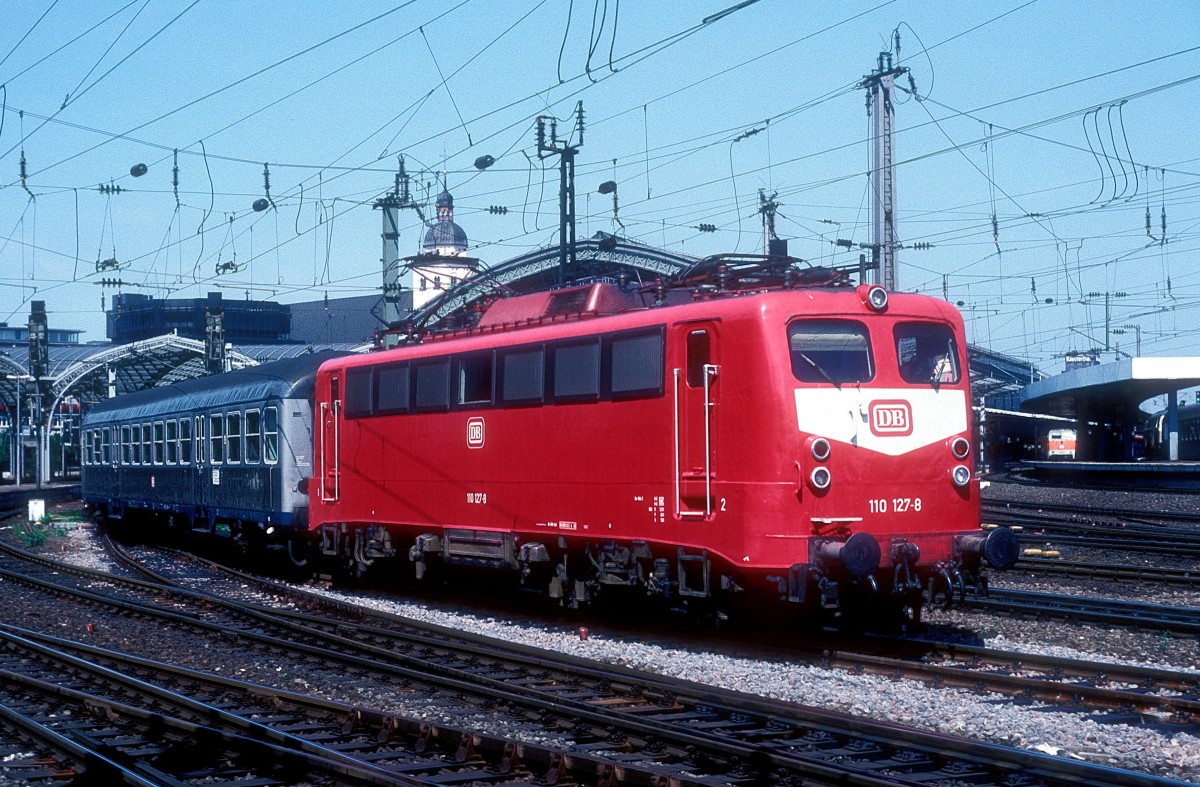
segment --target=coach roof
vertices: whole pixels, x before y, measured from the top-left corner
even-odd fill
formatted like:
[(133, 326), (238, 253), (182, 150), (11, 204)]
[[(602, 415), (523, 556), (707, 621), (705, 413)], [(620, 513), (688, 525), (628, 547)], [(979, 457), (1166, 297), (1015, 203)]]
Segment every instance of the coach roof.
[(93, 406), (84, 418), (84, 426), (93, 426), (95, 421), (141, 420), (187, 412), (198, 412), (272, 399), (309, 398), (313, 392), (316, 372), (321, 363), (347, 353), (328, 350), (270, 363), (247, 367), (235, 371), (182, 381), (172, 385), (143, 390), (102, 401)]

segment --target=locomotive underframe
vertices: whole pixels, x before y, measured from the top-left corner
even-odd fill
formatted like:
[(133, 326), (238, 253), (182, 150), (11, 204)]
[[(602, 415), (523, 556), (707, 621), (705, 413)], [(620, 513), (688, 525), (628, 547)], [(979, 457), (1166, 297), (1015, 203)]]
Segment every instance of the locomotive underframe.
[(576, 607), (593, 602), (606, 591), (627, 588), (672, 602), (727, 600), (746, 591), (750, 599), (772, 598), (832, 611), (841, 609), (849, 597), (886, 599), (907, 616), (917, 619), (924, 604), (950, 605), (965, 601), (968, 590), (986, 594), (987, 584), (983, 571), (983, 540), (970, 533), (952, 536), (952, 558), (922, 565), (918, 546), (902, 536), (889, 540), (886, 560), (881, 561), (874, 538), (864, 533), (855, 538), (814, 538), (810, 543), (811, 561), (793, 564), (785, 575), (748, 572), (705, 550), (638, 540), (572, 538), (558, 534), (553, 542), (523, 541), (521, 533), (471, 528), (445, 528), (434, 531), (377, 524), (338, 523), (321, 525), (314, 531), (320, 553), (359, 577), (378, 561), (407, 557), (418, 580), (450, 581), (446, 568), (489, 569), (514, 574), (519, 588), (543, 594), (565, 606)]

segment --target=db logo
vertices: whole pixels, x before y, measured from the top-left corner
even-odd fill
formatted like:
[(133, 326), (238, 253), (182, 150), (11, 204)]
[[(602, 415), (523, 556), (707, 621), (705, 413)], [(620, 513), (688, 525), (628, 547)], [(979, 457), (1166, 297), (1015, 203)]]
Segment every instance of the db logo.
[(484, 419), (481, 417), (471, 417), (467, 423), (467, 444), (469, 448), (483, 448), (485, 441), (485, 432)]
[(911, 405), (907, 402), (902, 400), (884, 400), (870, 403), (869, 408), (870, 426), (872, 433), (878, 436), (907, 436), (912, 434), (913, 430)]

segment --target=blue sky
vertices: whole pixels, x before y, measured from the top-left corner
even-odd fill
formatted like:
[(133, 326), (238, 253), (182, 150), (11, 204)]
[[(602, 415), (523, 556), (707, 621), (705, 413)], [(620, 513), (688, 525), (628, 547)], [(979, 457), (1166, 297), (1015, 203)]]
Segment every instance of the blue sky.
[[(274, 298), (284, 302), (373, 293), (379, 285), (380, 217), (370, 204), (393, 185), (398, 155), (404, 155), (417, 197), (431, 202), (445, 177), (474, 255), (492, 264), (557, 241), (557, 161), (535, 156), (534, 118), (553, 114), (565, 136), (577, 101), (583, 100), (588, 125), (577, 160), (579, 234), (614, 230), (611, 199), (594, 192), (601, 180), (618, 180), (622, 235), (693, 255), (759, 249), (758, 190), (778, 194), (780, 230), (794, 254), (819, 265), (856, 260), (834, 240), (868, 241), (868, 123), (860, 81), (897, 30), (919, 97), (901, 94), (897, 117), (899, 287), (961, 302), (971, 341), (1059, 371), (1064, 352), (1108, 345), (1132, 353), (1139, 330), (1143, 355), (1194, 355), (1200, 302), (1200, 152), (1200, 10), (1194, 2), (879, 2), (812, 4), (775, 0), (677, 3), (589, 0), (232, 3), (222, 0), (118, 0), (87, 3), (23, 0), (9, 5), (0, 39), (0, 320), (25, 324), (31, 299), (46, 300), (52, 327), (83, 329), (85, 341), (104, 338), (102, 307), (116, 290), (96, 282), (119, 276), (125, 292), (191, 298), (219, 288), (227, 298)], [(416, 213), (405, 212), (400, 251), (415, 253), (424, 232)], [(263, 195), (265, 162), (275, 209), (255, 214), (250, 205)], [(471, 163), (486, 153), (498, 161), (482, 174)], [(217, 276), (217, 263), (232, 261), (241, 270)], [(171, 171), (178, 150), (178, 204)], [(149, 169), (140, 179), (128, 173), (139, 162)], [(97, 270), (112, 257), (122, 270)]]

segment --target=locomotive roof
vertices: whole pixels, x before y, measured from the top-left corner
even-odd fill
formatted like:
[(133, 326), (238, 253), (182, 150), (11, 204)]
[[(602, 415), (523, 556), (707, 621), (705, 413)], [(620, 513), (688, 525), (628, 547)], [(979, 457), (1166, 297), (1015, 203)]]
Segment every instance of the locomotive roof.
[(326, 350), (279, 361), (183, 381), (169, 386), (151, 388), (105, 400), (94, 405), (84, 419), (85, 426), (102, 414), (106, 420), (150, 418), (182, 411), (197, 412), (239, 403), (284, 398), (309, 398), (313, 392), (316, 371), (321, 363), (346, 354), (340, 351)]

